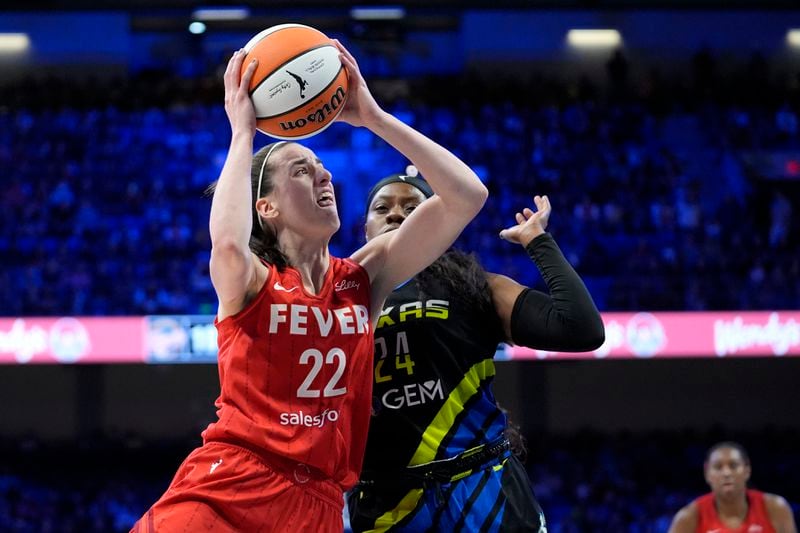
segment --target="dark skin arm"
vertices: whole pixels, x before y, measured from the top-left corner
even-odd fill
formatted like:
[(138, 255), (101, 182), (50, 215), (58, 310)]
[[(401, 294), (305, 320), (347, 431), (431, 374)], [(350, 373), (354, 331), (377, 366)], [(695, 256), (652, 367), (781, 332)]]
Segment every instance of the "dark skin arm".
[(765, 494), (765, 503), (770, 520), (777, 533), (797, 533), (797, 528), (792, 511), (786, 500), (780, 496), (772, 494)]
[[(506, 341), (539, 349), (562, 351), (587, 351), (599, 347), (605, 338), (602, 320), (587, 290), (577, 274), (568, 263), (550, 236), (545, 233), (551, 210), (549, 199), (545, 196), (535, 196), (536, 212), (527, 208), (516, 214), (516, 225), (502, 231), (500, 237), (519, 244), (524, 248), (533, 243), (533, 258), (548, 287), (550, 295), (539, 291), (528, 291), (524, 298), (525, 306), (520, 306), (515, 318), (514, 310), (520, 295), (529, 288), (508, 277), (497, 274), (489, 273), (488, 280), (495, 308), (502, 324)], [(514, 331), (523, 338), (514, 339)]]
[[(548, 223), (551, 210), (549, 199), (546, 195), (542, 196), (536, 195), (533, 199), (538, 211), (534, 213), (530, 208), (525, 208), (522, 213), (516, 213), (515, 217), (517, 224), (500, 232), (500, 237), (506, 240), (520, 244), (523, 248), (540, 235), (544, 234)], [(494, 306), (502, 323), (506, 340), (511, 341), (511, 316), (515, 302), (522, 291), (527, 287), (506, 276), (487, 272)]]
[(690, 504), (681, 509), (674, 517), (669, 529), (667, 533), (695, 533), (698, 523), (698, 513), (695, 503), (690, 503)]

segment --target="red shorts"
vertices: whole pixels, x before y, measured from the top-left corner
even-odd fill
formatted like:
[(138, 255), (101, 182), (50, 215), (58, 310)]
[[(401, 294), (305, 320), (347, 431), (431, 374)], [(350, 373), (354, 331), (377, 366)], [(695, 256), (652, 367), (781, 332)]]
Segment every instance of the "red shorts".
[(167, 491), (134, 526), (130, 533), (177, 532), (288, 532), (309, 531), (342, 533), (343, 492), (340, 487), (329, 479), (303, 465), (278, 457), (265, 457), (244, 448), (226, 443), (210, 442), (193, 451), (179, 468)]

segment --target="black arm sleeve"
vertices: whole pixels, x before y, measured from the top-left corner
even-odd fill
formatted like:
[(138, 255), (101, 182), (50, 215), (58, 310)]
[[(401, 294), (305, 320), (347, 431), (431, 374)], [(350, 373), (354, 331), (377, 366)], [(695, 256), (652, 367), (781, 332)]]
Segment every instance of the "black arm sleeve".
[(526, 246), (526, 250), (540, 272), (550, 294), (528, 288), (519, 295), (515, 302), (511, 317), (511, 330), (512, 340), (516, 344), (538, 349), (554, 351), (589, 351), (597, 348), (604, 342), (604, 325), (592, 298), (581, 279), (566, 259), (550, 234), (546, 233), (537, 237)]

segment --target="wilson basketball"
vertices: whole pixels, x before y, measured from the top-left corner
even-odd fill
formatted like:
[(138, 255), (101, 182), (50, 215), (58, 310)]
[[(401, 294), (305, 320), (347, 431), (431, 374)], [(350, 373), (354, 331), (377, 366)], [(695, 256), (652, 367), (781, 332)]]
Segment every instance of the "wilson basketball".
[(258, 58), (258, 64), (251, 81), (249, 90), (255, 109), (258, 130), (272, 137), (287, 140), (303, 139), (321, 132), (331, 124), (342, 110), (347, 96), (348, 84), (346, 70), (339, 59), (339, 51), (325, 34), (311, 27), (299, 24), (282, 24), (267, 29), (254, 36), (245, 46), (246, 56), (242, 65), (242, 74), (253, 58)]

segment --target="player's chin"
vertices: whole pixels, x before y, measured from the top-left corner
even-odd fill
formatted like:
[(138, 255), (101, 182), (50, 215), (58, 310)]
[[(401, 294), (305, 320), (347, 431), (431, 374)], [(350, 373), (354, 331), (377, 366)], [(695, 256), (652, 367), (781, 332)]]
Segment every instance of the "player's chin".
[(323, 213), (328, 216), (334, 216), (338, 217), (338, 211), (336, 203), (331, 203), (326, 205), (321, 205), (317, 204), (317, 209)]

